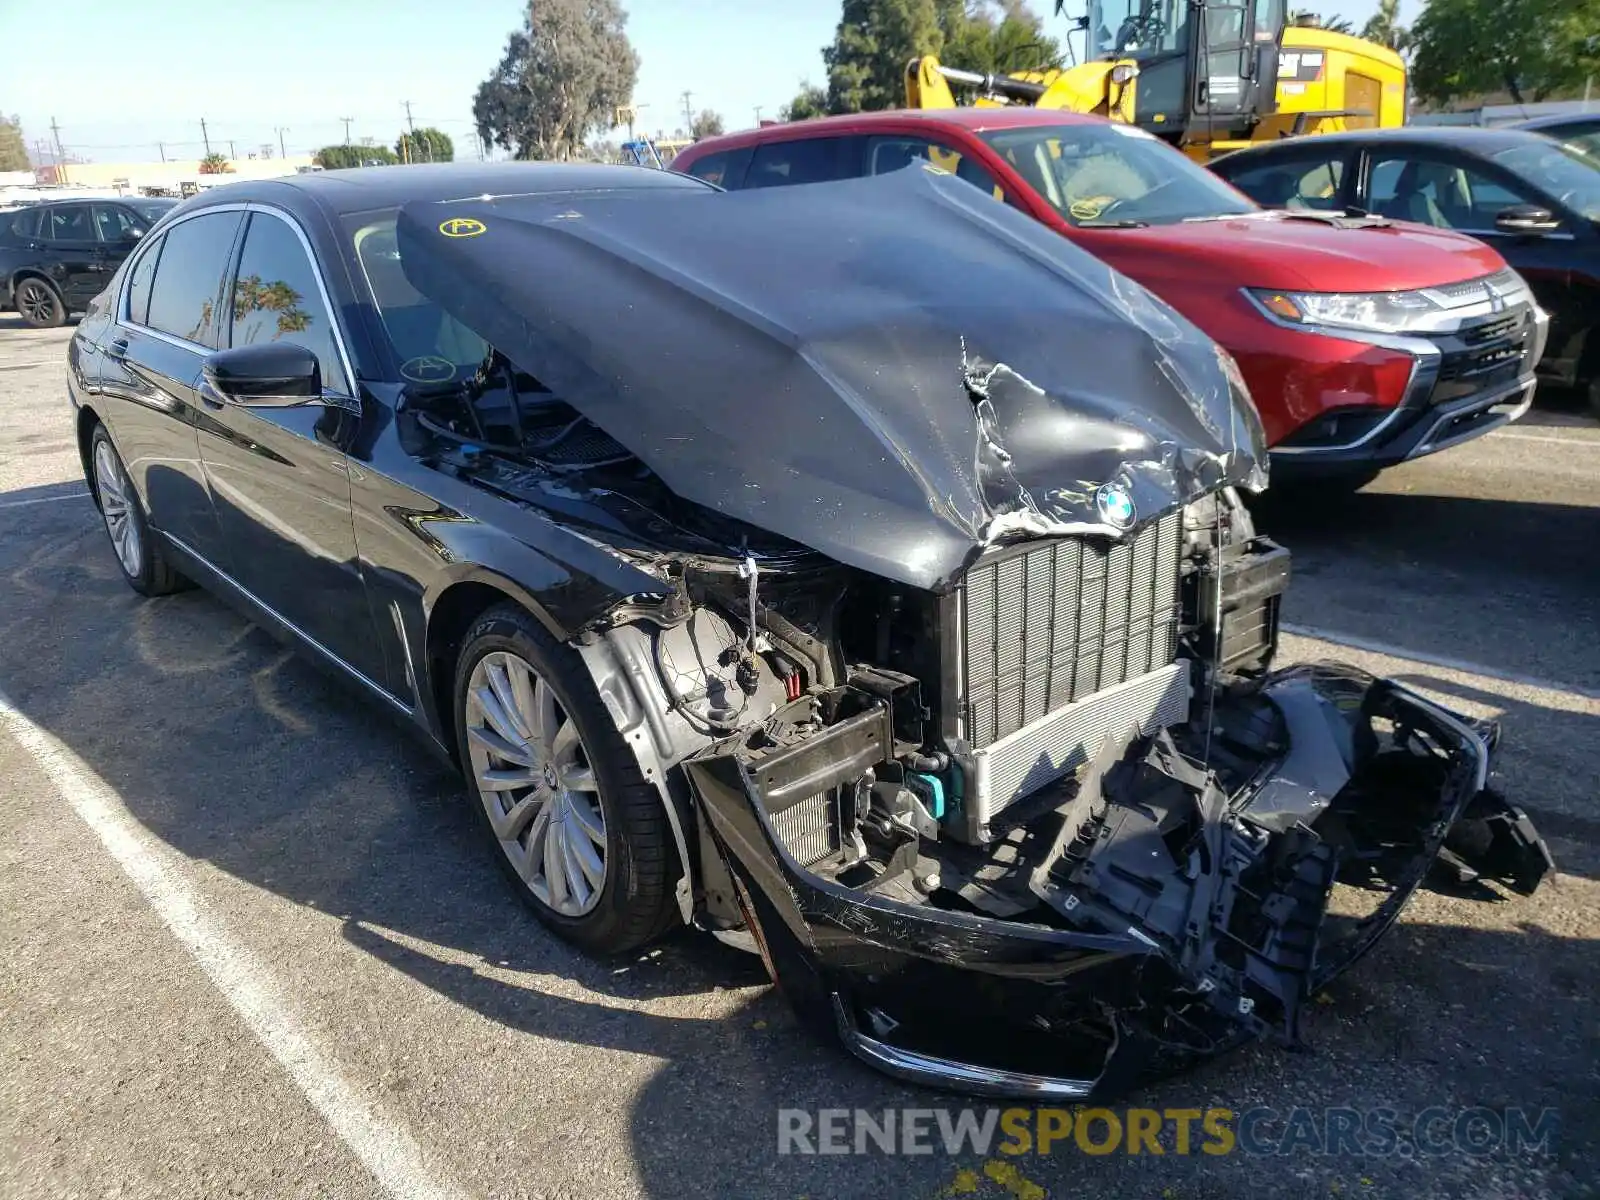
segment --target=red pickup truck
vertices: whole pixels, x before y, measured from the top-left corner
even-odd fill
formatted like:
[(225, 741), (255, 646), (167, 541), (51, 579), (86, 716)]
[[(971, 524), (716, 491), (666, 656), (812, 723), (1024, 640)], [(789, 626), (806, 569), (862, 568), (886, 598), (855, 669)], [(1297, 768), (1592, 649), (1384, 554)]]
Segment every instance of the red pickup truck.
[(946, 169), (1043, 222), (1156, 293), (1232, 353), (1245, 377), (1272, 446), (1274, 476), (1365, 482), (1386, 466), (1440, 450), (1514, 420), (1530, 405), (1549, 323), (1524, 282), (1493, 249), (1471, 238), (1407, 223), (1334, 213), (1266, 211), (1205, 169), (1141, 130), (1092, 117), (1030, 108), (965, 108), (874, 113), (788, 123), (702, 141), (680, 152), (671, 167), (732, 190), (814, 183), (902, 169), (922, 161)]

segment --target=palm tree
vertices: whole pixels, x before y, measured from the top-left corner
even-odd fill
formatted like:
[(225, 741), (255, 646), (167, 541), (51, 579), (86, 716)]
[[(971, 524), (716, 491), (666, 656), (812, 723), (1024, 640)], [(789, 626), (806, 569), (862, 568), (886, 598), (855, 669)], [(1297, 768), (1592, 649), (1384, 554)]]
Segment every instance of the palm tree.
[(1363, 38), (1387, 47), (1397, 52), (1403, 51), (1408, 47), (1410, 38), (1409, 31), (1399, 23), (1399, 0), (1379, 0), (1377, 12), (1367, 21), (1361, 32)]

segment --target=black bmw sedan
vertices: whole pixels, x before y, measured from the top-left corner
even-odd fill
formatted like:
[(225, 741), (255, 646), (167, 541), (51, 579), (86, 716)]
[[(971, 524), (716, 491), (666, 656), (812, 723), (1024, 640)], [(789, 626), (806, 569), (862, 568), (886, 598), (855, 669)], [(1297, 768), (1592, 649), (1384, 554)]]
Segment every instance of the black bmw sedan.
[(1526, 279), (1551, 320), (1547, 351), (1538, 368), (1541, 380), (1586, 389), (1593, 409), (1600, 414), (1600, 168), (1592, 157), (1549, 138), (1520, 129), (1409, 126), (1285, 140), (1231, 153), (1210, 164), (1213, 170), (1266, 207), (1356, 211), (1460, 231), (1488, 241)]
[[(1115, 1092), (1266, 1031), (1293, 1038), (1300, 1005), (1383, 933), (1443, 851), (1456, 875), (1535, 888), (1549, 860), (1527, 821), (1488, 785), (1495, 731), (1352, 667), (1270, 669), (1288, 555), (1254, 530), (1236, 491), (1265, 483), (1262, 431), (1232, 361), (1172, 309), (1039, 225), (940, 171), (740, 194), (650, 169), (513, 164), (387, 167), (219, 187), (155, 226), (71, 339), (69, 382), (84, 467), (122, 574), (144, 596), (201, 583), (368, 695), (459, 768), (487, 848), (546, 926), (593, 952), (622, 952), (686, 923), (757, 951), (805, 1018), (884, 1071), (976, 1092), (1067, 1098)], [(1363, 921), (1323, 924), (1329, 886), (1348, 869), (1383, 899)]]

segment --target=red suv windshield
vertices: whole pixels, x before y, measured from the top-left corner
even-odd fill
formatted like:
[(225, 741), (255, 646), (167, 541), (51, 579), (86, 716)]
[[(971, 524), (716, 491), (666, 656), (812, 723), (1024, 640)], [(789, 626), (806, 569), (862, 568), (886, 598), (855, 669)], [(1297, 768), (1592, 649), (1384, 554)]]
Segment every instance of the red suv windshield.
[(1225, 182), (1152, 136), (1130, 126), (1105, 124), (1063, 124), (993, 129), (981, 135), (996, 152), (1008, 161), (1031, 187), (1074, 226), (1167, 223), (1248, 212), (1258, 207)]

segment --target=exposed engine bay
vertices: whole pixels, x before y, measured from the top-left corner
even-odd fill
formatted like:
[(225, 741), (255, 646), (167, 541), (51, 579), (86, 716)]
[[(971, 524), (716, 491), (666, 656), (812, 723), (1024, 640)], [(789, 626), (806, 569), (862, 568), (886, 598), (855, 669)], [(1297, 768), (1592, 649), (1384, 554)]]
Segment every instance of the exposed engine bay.
[[(662, 796), (683, 870), (675, 896), (683, 921), (753, 945), (800, 1014), (885, 1072), (970, 1092), (1064, 1098), (1109, 1094), (1266, 1032), (1293, 1042), (1306, 1000), (1371, 946), (1430, 871), (1532, 891), (1552, 865), (1542, 841), (1489, 783), (1497, 733), (1398, 685), (1337, 664), (1272, 670), (1289, 553), (1256, 532), (1238, 491), (1265, 486), (1266, 442), (1235, 365), (1207, 337), (1139, 286), (966, 183), (937, 173), (905, 171), (815, 188), (679, 191), (665, 204), (619, 195), (489, 198), (401, 209), (395, 237), (407, 281), (494, 350), (469, 377), (413, 389), (398, 418), (407, 450), (439, 470), (513, 501), (560, 532), (555, 553), (627, 564), (605, 588), (588, 583), (570, 640), (640, 771)], [(1329, 915), (1336, 880), (1371, 899), (1362, 916)], [(461, 220), (483, 236), (450, 237)]]
[[(1074, 1097), (1109, 1094), (1265, 1033), (1294, 1042), (1303, 1004), (1382, 934), (1429, 871), (1532, 891), (1552, 864), (1535, 831), (1489, 784), (1495, 733), (1398, 686), (1337, 664), (1270, 670), (1289, 561), (1227, 487), (1141, 524), (1122, 538), (1028, 538), (988, 548), (941, 594), (873, 576), (679, 498), (621, 444), (496, 354), (469, 381), (415, 391), (402, 418), (409, 445), (438, 468), (548, 511), (612, 512), (618, 524), (594, 534), (662, 580), (661, 595), (632, 597), (584, 632), (576, 644), (606, 704), (671, 813), (685, 870), (678, 897), (685, 921), (736, 938), (748, 934), (797, 1008), (875, 1066), (913, 1080), (992, 1094)], [(1372, 899), (1362, 919), (1329, 916), (1334, 883), (1354, 884)]]

